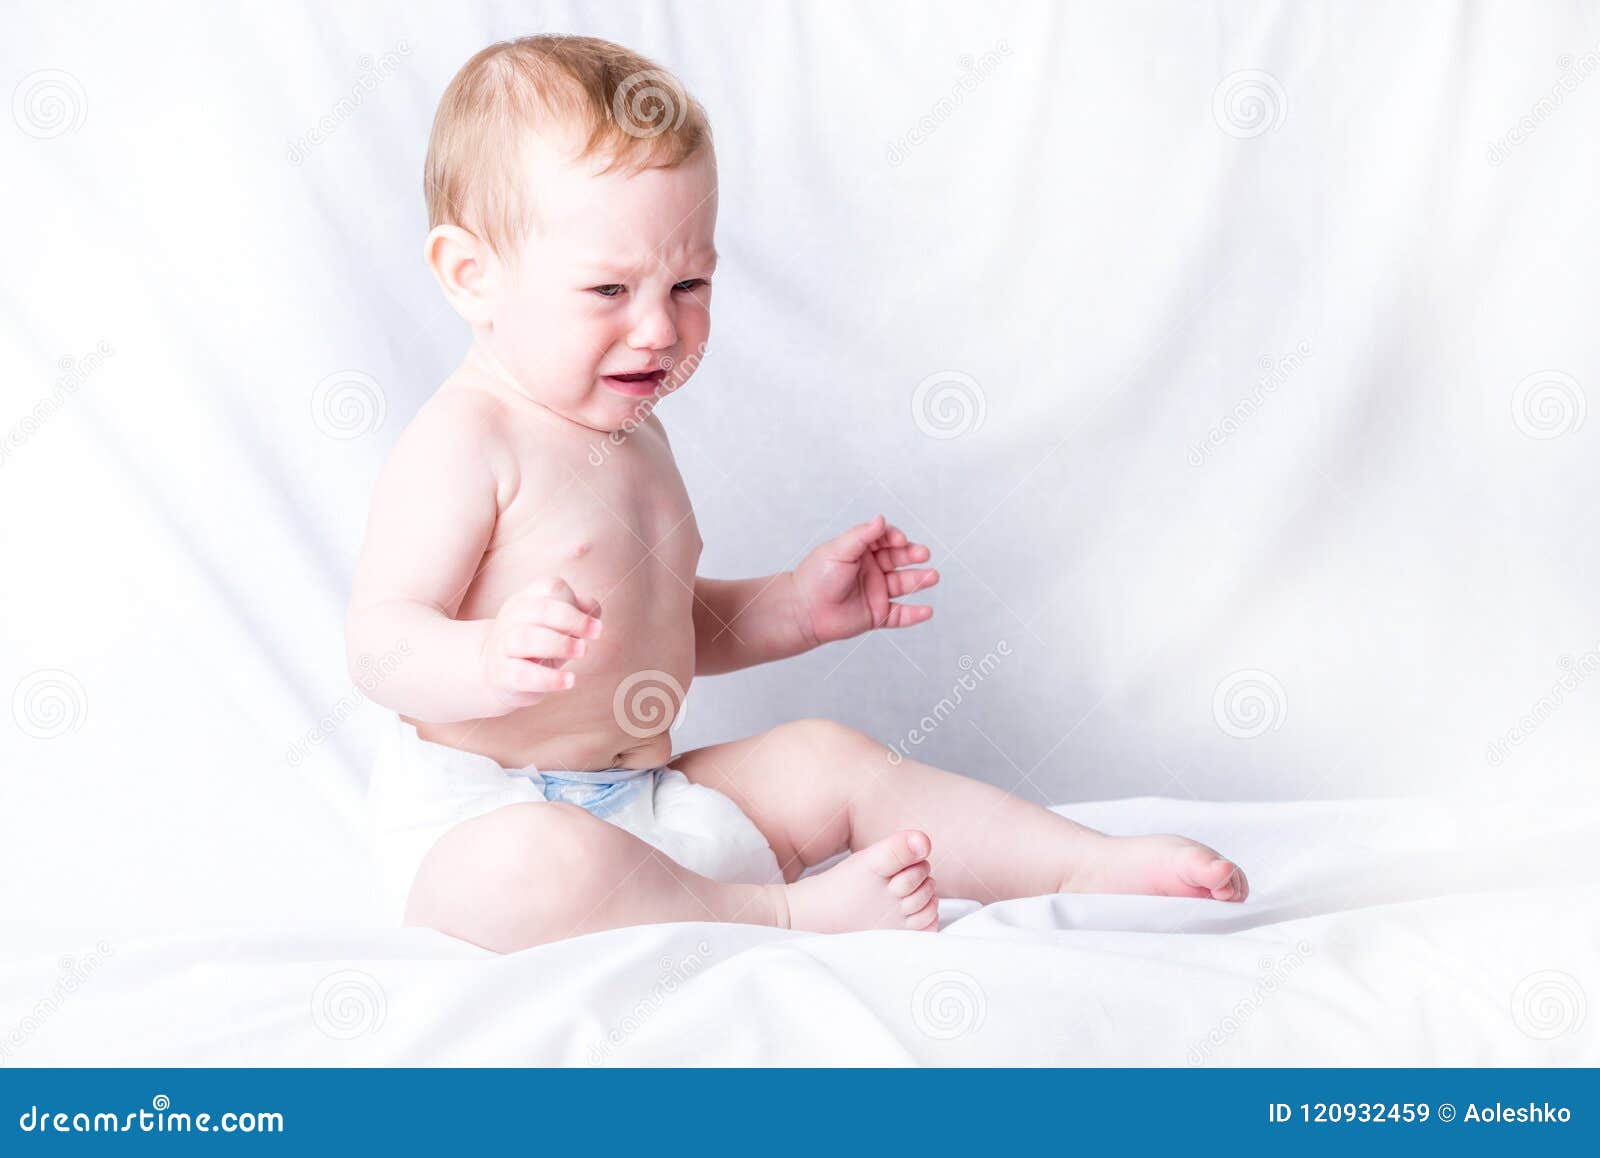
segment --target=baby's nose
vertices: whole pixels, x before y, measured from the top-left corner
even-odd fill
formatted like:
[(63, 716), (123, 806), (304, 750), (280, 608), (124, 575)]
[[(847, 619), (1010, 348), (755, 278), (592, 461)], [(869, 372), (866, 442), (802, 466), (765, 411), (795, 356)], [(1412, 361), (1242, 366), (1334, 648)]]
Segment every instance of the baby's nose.
[(677, 333), (672, 318), (665, 310), (651, 309), (636, 322), (629, 337), (629, 345), (635, 349), (648, 349), (653, 350), (669, 348), (677, 342)]

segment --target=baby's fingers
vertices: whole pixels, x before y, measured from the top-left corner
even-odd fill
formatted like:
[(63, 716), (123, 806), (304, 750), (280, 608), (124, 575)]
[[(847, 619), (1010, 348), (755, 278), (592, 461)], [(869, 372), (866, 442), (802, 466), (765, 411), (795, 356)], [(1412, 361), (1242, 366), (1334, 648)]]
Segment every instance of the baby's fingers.
[(571, 688), (576, 680), (571, 671), (558, 670), (529, 660), (506, 658), (501, 661), (499, 682), (503, 688), (516, 693), (543, 695)]
[(577, 603), (576, 593), (562, 578), (553, 576), (546, 576), (532, 580), (510, 597), (507, 603), (511, 605), (530, 605), (550, 599), (568, 603)]
[(831, 557), (847, 562), (857, 561), (882, 538), (883, 516), (877, 515), (867, 522), (853, 527), (827, 544), (822, 549), (826, 550)]
[(883, 569), (890, 570), (916, 563), (926, 562), (930, 556), (929, 548), (920, 544), (911, 544), (877, 549), (873, 554)]
[(938, 582), (939, 576), (937, 570), (925, 569), (897, 571), (889, 572), (886, 576), (887, 591), (890, 598), (897, 598), (932, 586)]
[[(572, 604), (551, 598), (540, 600), (529, 605), (526, 610), (525, 623), (544, 627), (579, 638), (596, 638), (600, 635), (601, 624), (599, 618), (585, 613)], [(593, 605), (598, 611), (598, 604)]]
[(933, 607), (922, 604), (910, 604), (890, 603), (885, 625), (890, 628), (909, 627), (926, 621), (933, 616)]
[(531, 624), (521, 624), (510, 630), (505, 637), (505, 654), (512, 658), (566, 660), (583, 656), (587, 649), (586, 641), (547, 627)]

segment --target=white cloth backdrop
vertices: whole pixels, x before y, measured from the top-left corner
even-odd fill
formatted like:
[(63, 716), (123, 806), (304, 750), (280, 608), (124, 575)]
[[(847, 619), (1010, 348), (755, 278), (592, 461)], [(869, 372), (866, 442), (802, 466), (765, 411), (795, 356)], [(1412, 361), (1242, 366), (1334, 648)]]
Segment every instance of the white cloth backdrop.
[(372, 481), (395, 436), (462, 351), (465, 335), (422, 268), (420, 169), (432, 107), (455, 68), (490, 40), (535, 31), (589, 32), (628, 43), (677, 71), (711, 112), (723, 189), (714, 336), (703, 370), (663, 411), (699, 512), (710, 576), (764, 574), (878, 510), (930, 545), (943, 576), (930, 625), (695, 684), (677, 740), (681, 748), (747, 734), (805, 714), (840, 718), (930, 760), (1056, 802), (1135, 795), (1235, 800), (1586, 791), (1600, 730), (1595, 499), (1600, 420), (1584, 413), (1600, 383), (1595, 128), (1600, 112), (1600, 11), (1581, 4), (725, 4), (14, 5), (0, 53), (12, 114), (0, 131), (8, 257), (0, 283), (0, 695), (0, 910), (11, 931), (367, 920), (368, 885), (359, 834), (366, 748), (342, 658), (341, 615)]

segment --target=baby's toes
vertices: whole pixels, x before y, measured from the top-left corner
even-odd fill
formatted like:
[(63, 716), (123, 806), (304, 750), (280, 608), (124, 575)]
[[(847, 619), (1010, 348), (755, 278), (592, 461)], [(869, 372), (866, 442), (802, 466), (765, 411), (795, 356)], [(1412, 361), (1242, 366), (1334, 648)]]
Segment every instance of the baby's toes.
[(910, 896), (928, 879), (931, 869), (928, 861), (922, 860), (903, 869), (889, 879), (886, 888), (892, 897), (903, 898)]
[(1226, 887), (1237, 870), (1237, 865), (1204, 846), (1196, 846), (1188, 850), (1179, 858), (1177, 875), (1184, 884), (1210, 895)]
[[(939, 916), (937, 895), (934, 891), (923, 907), (905, 917), (905, 928), (912, 931), (937, 931)], [(928, 884), (933, 885), (931, 879)]]
[(1212, 890), (1213, 898), (1220, 901), (1239, 902), (1245, 900), (1249, 893), (1249, 884), (1245, 873), (1241, 868), (1234, 866), (1232, 873), (1222, 886)]
[(934, 878), (928, 877), (915, 890), (900, 901), (900, 910), (906, 917), (911, 917), (920, 913), (926, 908), (930, 901), (936, 903), (937, 895)]
[(926, 834), (918, 830), (900, 830), (878, 841), (856, 854), (868, 868), (887, 880), (896, 876), (904, 870), (924, 862), (931, 848), (931, 842)]
[(1208, 890), (1213, 899), (1221, 901), (1242, 901), (1247, 891), (1247, 885), (1242, 870), (1230, 860), (1211, 854), (1210, 858), (1203, 860), (1201, 866), (1192, 873), (1191, 881), (1199, 887)]

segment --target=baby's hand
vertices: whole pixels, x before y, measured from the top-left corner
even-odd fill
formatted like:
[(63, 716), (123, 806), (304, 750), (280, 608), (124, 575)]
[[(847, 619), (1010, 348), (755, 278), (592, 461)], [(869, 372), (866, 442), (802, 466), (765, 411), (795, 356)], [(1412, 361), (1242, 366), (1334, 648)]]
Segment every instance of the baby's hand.
[(929, 560), (929, 548), (909, 541), (899, 528), (887, 523), (881, 514), (813, 550), (793, 571), (793, 582), (800, 610), (802, 634), (812, 646), (850, 638), (874, 629), (907, 627), (927, 621), (934, 614), (931, 606), (893, 601), (932, 586), (940, 580), (937, 570), (906, 567)]
[(557, 670), (568, 660), (584, 656), (588, 639), (598, 638), (601, 630), (599, 602), (581, 599), (560, 577), (533, 581), (503, 603), (490, 628), (482, 653), (484, 680), (496, 699), (505, 705), (502, 714), (536, 704), (547, 695), (572, 688), (576, 678), (574, 672)]

